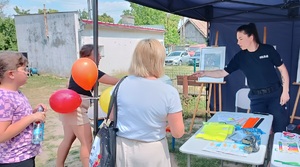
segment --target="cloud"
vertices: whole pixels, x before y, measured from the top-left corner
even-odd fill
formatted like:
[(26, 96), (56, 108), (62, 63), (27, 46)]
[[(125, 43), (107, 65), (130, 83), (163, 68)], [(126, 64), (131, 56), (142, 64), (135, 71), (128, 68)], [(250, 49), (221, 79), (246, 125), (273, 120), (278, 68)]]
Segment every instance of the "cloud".
[(116, 23), (122, 18), (120, 17), (123, 13), (123, 9), (124, 10), (130, 9), (130, 3), (126, 1), (122, 1), (108, 2), (103, 2), (102, 4), (100, 0), (100, 3), (98, 5), (98, 12), (100, 15), (104, 13), (105, 13), (114, 18), (114, 22)]

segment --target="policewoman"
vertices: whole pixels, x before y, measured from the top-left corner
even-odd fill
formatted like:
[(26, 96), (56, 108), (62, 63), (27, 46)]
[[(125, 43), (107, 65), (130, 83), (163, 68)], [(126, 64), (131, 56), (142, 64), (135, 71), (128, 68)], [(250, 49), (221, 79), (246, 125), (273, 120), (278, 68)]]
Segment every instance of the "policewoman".
[[(258, 112), (272, 114), (273, 116), (273, 125), (272, 123), (273, 132), (280, 132), (286, 130), (289, 120), (289, 115), (286, 109), (286, 104), (290, 98), (289, 93), (289, 77), (288, 72), (279, 54), (272, 45), (264, 44), (260, 42), (255, 23), (249, 23), (249, 24), (240, 26), (237, 30), (237, 43), (241, 49), (230, 61), (224, 69), (209, 71), (199, 71), (194, 73), (193, 76), (200, 77), (205, 77), (203, 76), (218, 78), (226, 77), (228, 75), (237, 70), (241, 70), (247, 78), (248, 85), (250, 89), (249, 95), (248, 95), (251, 101), (251, 112)], [(280, 71), (280, 76), (276, 73), (276, 68)]]

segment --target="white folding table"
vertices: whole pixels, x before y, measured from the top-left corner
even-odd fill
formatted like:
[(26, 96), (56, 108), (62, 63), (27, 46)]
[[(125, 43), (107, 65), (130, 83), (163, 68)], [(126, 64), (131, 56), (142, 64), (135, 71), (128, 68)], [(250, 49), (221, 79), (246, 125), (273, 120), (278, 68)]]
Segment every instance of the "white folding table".
[(207, 146), (211, 141), (206, 140), (194, 137), (200, 132), (201, 128), (191, 137), (179, 148), (180, 152), (187, 154), (187, 166), (190, 167), (190, 155), (195, 155), (208, 158), (212, 158), (217, 159), (229, 161), (241, 163), (254, 165), (260, 165), (264, 163), (264, 161), (267, 149), (269, 137), (270, 132), (273, 119), (273, 115), (266, 115), (247, 113), (230, 112), (226, 112), (222, 111), (223, 112), (217, 112), (212, 118), (207, 121), (210, 122), (218, 122), (220, 117), (224, 118), (225, 117), (231, 118), (232, 116), (247, 118), (251, 117), (255, 117), (264, 118), (264, 119), (258, 127), (259, 128), (266, 133), (261, 135), (261, 143), (260, 148), (258, 152), (249, 154), (245, 157), (227, 154), (225, 153), (219, 153), (211, 152), (203, 150), (203, 148)]

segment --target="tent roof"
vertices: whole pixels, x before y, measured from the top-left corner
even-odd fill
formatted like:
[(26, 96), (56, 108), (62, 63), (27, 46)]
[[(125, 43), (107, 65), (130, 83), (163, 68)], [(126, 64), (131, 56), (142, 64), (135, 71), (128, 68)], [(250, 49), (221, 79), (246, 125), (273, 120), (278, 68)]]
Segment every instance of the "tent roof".
[(300, 20), (299, 12), (299, 8), (300, 4), (299, 0), (126, 0), (131, 2), (152, 8), (164, 11), (170, 13), (206, 21), (221, 22), (234, 22), (238, 21), (251, 22), (279, 21), (288, 20)]

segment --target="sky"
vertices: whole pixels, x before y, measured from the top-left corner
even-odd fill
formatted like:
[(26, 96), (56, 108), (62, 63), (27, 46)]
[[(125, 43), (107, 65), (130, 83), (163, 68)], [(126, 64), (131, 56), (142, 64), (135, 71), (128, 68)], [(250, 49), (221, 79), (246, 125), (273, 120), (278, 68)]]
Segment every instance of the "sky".
[[(17, 5), (20, 9), (29, 10), (30, 10), (30, 13), (37, 13), (38, 9), (43, 9), (45, 4), (47, 9), (54, 9), (59, 11), (60, 12), (66, 12), (71, 11), (84, 10), (84, 8), (87, 12), (87, 0), (9, 0), (9, 4), (5, 6), (4, 10), (4, 14), (12, 16), (16, 14), (13, 8)], [(116, 23), (121, 19), (122, 11), (125, 10), (130, 9), (130, 3), (124, 0), (98, 0), (98, 12), (100, 16), (104, 13), (105, 13), (110, 16), (113, 17), (115, 23)]]

